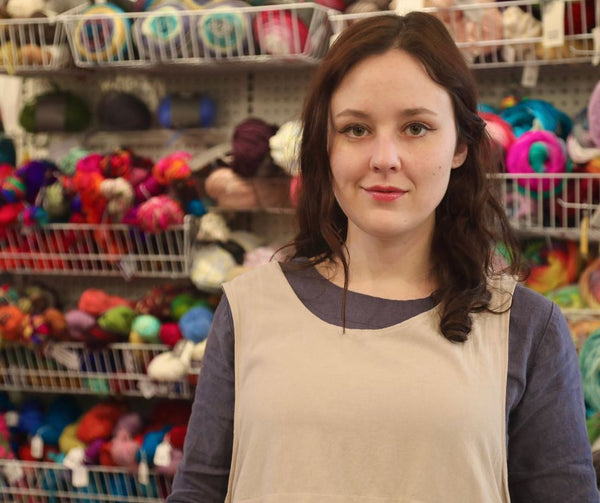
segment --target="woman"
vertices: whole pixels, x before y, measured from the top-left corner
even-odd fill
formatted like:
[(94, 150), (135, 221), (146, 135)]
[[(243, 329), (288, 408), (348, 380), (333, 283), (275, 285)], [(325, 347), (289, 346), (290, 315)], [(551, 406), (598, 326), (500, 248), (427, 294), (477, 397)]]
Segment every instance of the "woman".
[(552, 302), (515, 283), (519, 260), (515, 251), (505, 271), (495, 270), (494, 243), (504, 242), (510, 251), (517, 248), (502, 208), (494, 197), (486, 176), (493, 166), (491, 142), (478, 115), (475, 85), (463, 59), (441, 22), (426, 13), (411, 13), (403, 17), (383, 15), (356, 22), (340, 35), (315, 73), (304, 108), (301, 165), (303, 185), (298, 207), (299, 228), (289, 260), (260, 267), (226, 284), (209, 339), (185, 445), (184, 456), (168, 503), (201, 502), (304, 503), (465, 502), (598, 502), (598, 495), (584, 421), (584, 409), (577, 358), (564, 318)]

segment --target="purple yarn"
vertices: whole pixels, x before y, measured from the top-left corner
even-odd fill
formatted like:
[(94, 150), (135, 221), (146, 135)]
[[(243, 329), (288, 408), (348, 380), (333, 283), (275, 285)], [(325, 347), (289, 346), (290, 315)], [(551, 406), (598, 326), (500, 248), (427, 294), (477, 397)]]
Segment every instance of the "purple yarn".
[(124, 415), (120, 417), (113, 429), (113, 436), (116, 436), (120, 430), (126, 431), (130, 437), (133, 437), (141, 432), (142, 428), (142, 422), (140, 414), (135, 412), (131, 412)]
[(250, 177), (255, 175), (262, 163), (269, 154), (270, 151), (269, 140), (278, 130), (277, 126), (268, 124), (263, 120), (256, 118), (248, 118), (243, 121), (235, 128), (232, 141), (233, 161), (232, 168), (234, 172), (243, 177)]
[(94, 440), (89, 444), (87, 446), (84, 452), (84, 456), (85, 464), (90, 465), (95, 465), (99, 464), (99, 460), (101, 448), (106, 443), (106, 439), (99, 438)]
[(74, 309), (69, 311), (65, 315), (65, 319), (68, 331), (72, 339), (77, 341), (81, 341), (85, 339), (85, 335), (95, 324), (95, 318), (89, 314), (80, 310)]

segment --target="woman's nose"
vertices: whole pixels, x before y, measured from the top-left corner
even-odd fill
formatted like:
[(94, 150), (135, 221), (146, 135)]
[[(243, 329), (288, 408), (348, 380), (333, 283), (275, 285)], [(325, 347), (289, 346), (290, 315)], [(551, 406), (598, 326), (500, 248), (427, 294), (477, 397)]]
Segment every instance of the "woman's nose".
[(390, 135), (381, 135), (376, 137), (373, 143), (373, 150), (371, 156), (370, 165), (371, 169), (380, 171), (383, 170), (396, 170), (400, 168), (400, 153), (399, 146), (396, 139)]

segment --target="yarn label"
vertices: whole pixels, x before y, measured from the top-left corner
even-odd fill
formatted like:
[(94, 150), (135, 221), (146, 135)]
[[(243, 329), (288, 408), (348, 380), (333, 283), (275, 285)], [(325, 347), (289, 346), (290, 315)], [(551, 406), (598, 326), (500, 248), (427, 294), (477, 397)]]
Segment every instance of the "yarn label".
[(149, 399), (155, 396), (157, 392), (157, 389), (155, 384), (149, 380), (145, 379), (141, 379), (138, 383), (138, 387), (144, 398)]
[(9, 411), (4, 414), (6, 425), (9, 427), (15, 427), (18, 425), (19, 419), (19, 414), (15, 411)]
[(522, 86), (528, 88), (532, 88), (536, 86), (538, 81), (539, 71), (539, 65), (533, 65), (529, 64), (524, 66), (523, 71), (521, 82)]
[(89, 484), (89, 473), (87, 468), (83, 465), (77, 465), (72, 471), (72, 485), (75, 487), (87, 487)]
[(564, 29), (565, 1), (563, 0), (550, 0), (552, 1), (542, 3), (543, 7), (542, 22), (543, 35), (542, 44), (544, 48), (561, 47), (564, 45)]
[(396, 0), (395, 5), (395, 12), (399, 15), (404, 15), (412, 11), (418, 11), (423, 10), (424, 6), (424, 0)]
[(164, 441), (157, 446), (153, 460), (155, 465), (163, 467), (169, 466), (171, 462), (171, 446), (168, 442)]
[(24, 477), (24, 471), (19, 461), (15, 461), (9, 460), (3, 468), (3, 473), (7, 479), (10, 484), (15, 484), (19, 481)]
[(32, 438), (30, 446), (31, 456), (35, 459), (42, 459), (43, 455), (44, 448), (44, 444), (43, 439), (37, 434)]
[(593, 28), (592, 32), (593, 36), (593, 53), (592, 64), (597, 67), (600, 63), (600, 26), (596, 26), (598, 27)]
[(70, 349), (64, 348), (57, 344), (49, 343), (46, 347), (44, 351), (46, 357), (54, 360), (65, 367), (70, 370), (77, 371), (81, 369), (81, 363), (78, 354)]
[(148, 485), (149, 483), (149, 468), (145, 458), (145, 454), (144, 453), (143, 457), (138, 466), (138, 482), (142, 485)]

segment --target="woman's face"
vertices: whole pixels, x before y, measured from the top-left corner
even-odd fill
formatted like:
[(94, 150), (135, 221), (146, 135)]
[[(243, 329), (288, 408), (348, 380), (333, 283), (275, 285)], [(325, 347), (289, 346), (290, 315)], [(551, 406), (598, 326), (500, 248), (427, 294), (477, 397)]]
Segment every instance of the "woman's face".
[(348, 241), (364, 238), (388, 239), (430, 238), (435, 224), (435, 210), (446, 192), (451, 170), (460, 166), (464, 162), (467, 152), (466, 146), (458, 144), (452, 104), (449, 94), (429, 77), (421, 63), (404, 51), (391, 50), (386, 53), (369, 57), (356, 65), (345, 77), (332, 95), (329, 132), (329, 152), (335, 198), (348, 218)]

